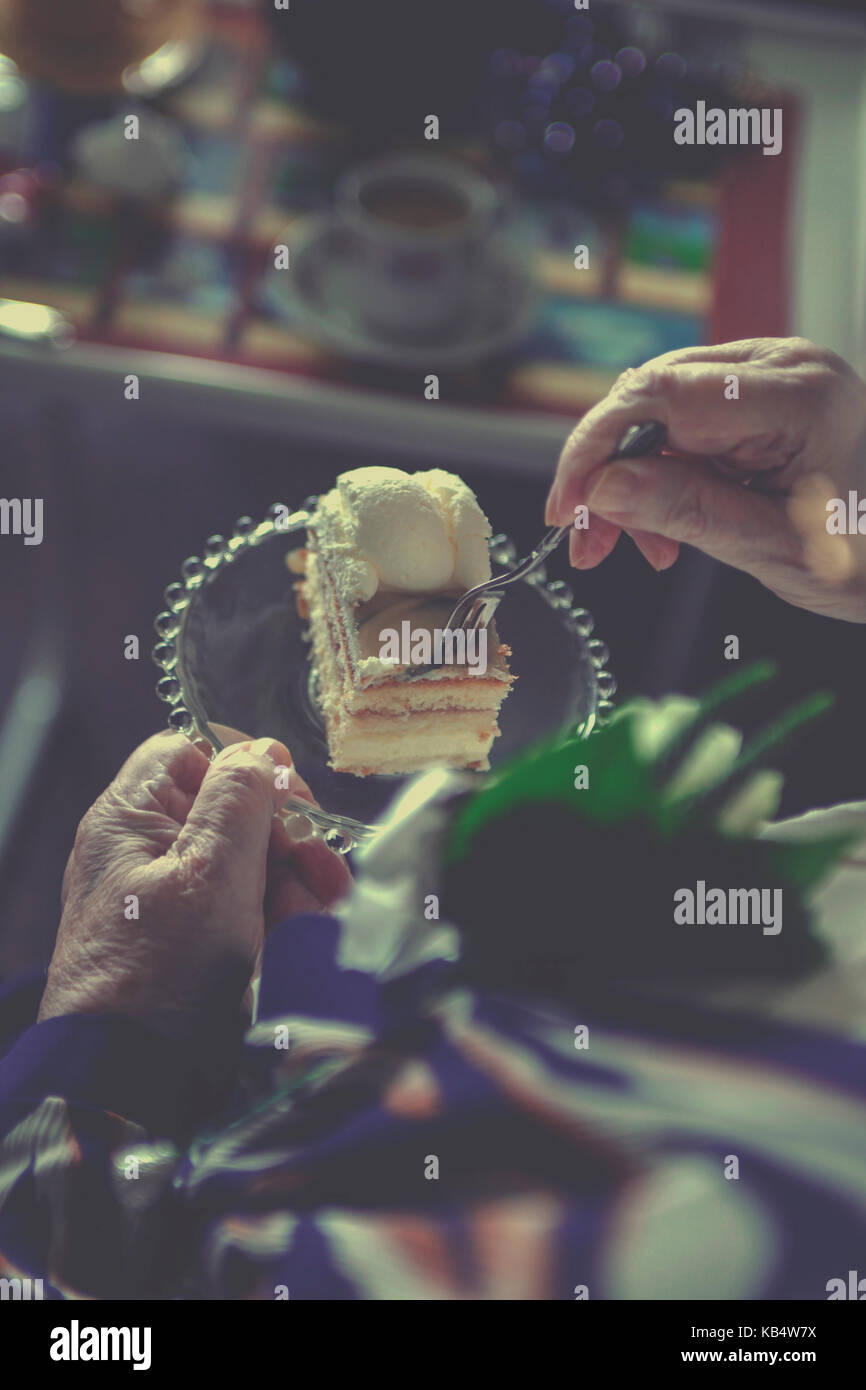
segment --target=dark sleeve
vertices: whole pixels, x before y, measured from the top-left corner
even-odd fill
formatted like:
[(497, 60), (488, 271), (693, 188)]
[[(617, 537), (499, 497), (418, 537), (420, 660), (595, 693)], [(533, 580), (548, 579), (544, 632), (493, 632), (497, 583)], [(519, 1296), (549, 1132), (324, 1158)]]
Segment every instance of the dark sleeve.
[(0, 1134), (4, 1134), (37, 1103), (48, 1096), (60, 1096), (81, 1109), (106, 1110), (129, 1119), (154, 1135), (183, 1139), (218, 1111), (230, 1094), (241, 1049), (242, 1029), (225, 1027), (223, 1021), (195, 1020), (185, 1023), (182, 1033), (163, 1024), (148, 1025), (116, 1015), (72, 1014), (35, 1023), (45, 977), (28, 976), (0, 993)]
[[(118, 1016), (75, 1014), (34, 1023), (44, 982), (27, 980), (5, 992), (0, 1005), (0, 1272), (44, 1278), (59, 1296), (112, 1297), (172, 1296), (159, 1286), (169, 1264), (129, 1271), (130, 1211), (139, 1227), (149, 1206), (159, 1206), (163, 1223), (171, 1168), (196, 1130), (217, 1116), (232, 1093), (241, 1053), (241, 1032), (218, 1023), (194, 1022), (182, 1036)], [(157, 1144), (161, 1158), (159, 1170), (125, 1161), (126, 1150)]]
[[(259, 1063), (275, 1059), (271, 1025), (259, 1024), (266, 1042), (243, 1047), (243, 1028), (229, 1025), (225, 1015), (147, 1025), (119, 1016), (76, 1014), (35, 1023), (45, 979), (43, 975), (24, 981), (0, 997), (0, 1276), (42, 1278), (46, 1297), (163, 1299), (183, 1296), (194, 1276), (195, 1246), (176, 1181), (192, 1137), (217, 1125), (241, 1077), (269, 1078)], [(299, 917), (286, 922), (269, 934), (264, 953), (261, 994), (264, 1018), (295, 1010), (307, 1016), (365, 1020), (375, 998), (374, 984), (355, 972), (339, 972), (336, 995), (331, 981), (338, 926), (330, 917)]]

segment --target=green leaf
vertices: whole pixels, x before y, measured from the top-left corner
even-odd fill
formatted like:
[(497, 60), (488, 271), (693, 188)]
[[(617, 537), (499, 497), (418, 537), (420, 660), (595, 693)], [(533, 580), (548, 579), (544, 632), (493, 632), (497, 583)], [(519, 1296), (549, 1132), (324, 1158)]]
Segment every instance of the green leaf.
[[(746, 746), (732, 769), (714, 785), (699, 793), (671, 802), (665, 793), (666, 775), (685, 754), (723, 706), (775, 675), (773, 663), (760, 660), (717, 684), (698, 701), (693, 716), (652, 762), (637, 753), (636, 730), (648, 704), (642, 699), (625, 704), (607, 725), (587, 739), (549, 740), (523, 751), (490, 776), (481, 789), (459, 808), (451, 825), (445, 853), (446, 862), (453, 863), (465, 856), (473, 838), (483, 827), (517, 807), (527, 805), (554, 805), (578, 821), (607, 825), (643, 821), (646, 835), (654, 832), (669, 842), (701, 828), (708, 835), (734, 843), (735, 837), (724, 836), (714, 827), (719, 805), (748, 771), (764, 765), (771, 750), (803, 725), (827, 710), (834, 700), (828, 692), (818, 692), (782, 714)], [(746, 838), (751, 851), (800, 892), (818, 882), (852, 843), (851, 836), (787, 844)], [(589, 774), (587, 788), (575, 788), (575, 767), (585, 764)]]
[[(516, 806), (535, 803), (556, 804), (577, 817), (608, 823), (635, 815), (650, 814), (655, 797), (649, 766), (639, 759), (635, 748), (632, 722), (622, 716), (587, 740), (571, 739), (565, 742), (544, 743), (521, 753), (502, 768), (459, 811), (452, 825), (447, 853), (452, 862), (464, 854), (471, 838), (481, 827)], [(586, 789), (575, 789), (575, 766), (587, 765), (590, 783)]]

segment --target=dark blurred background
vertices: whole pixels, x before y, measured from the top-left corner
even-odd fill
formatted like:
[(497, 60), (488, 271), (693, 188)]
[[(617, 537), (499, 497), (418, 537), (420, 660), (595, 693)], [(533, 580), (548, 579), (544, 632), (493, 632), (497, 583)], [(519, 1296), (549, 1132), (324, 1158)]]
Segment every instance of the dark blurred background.
[[(418, 3), (293, 0), (288, 12), (245, 4), (156, 6), (159, 63), (146, 70), (147, 38), (104, 29), (98, 74), (51, 29), (32, 34), (11, 0), (0, 3), (0, 212), (0, 297), (54, 306), (76, 333), (72, 348), (39, 341), (31, 320), (0, 317), (0, 496), (44, 498), (44, 544), (0, 536), (0, 976), (48, 957), (57, 925), (59, 881), (78, 819), (135, 744), (164, 723), (148, 652), (164, 589), (208, 535), (329, 486), (338, 472), (368, 463), (452, 468), (473, 487), (494, 525), (526, 549), (541, 534), (543, 502), (560, 444), (578, 414), (601, 396), (620, 369), (673, 346), (761, 333), (804, 332), (862, 365), (864, 39), (859, 5), (609, 4), (582, 15), (567, 3)], [(442, 152), (484, 172), (509, 198), (516, 241), (540, 289), (539, 315), (527, 334), (467, 366), (442, 363), (438, 403), (422, 400), (418, 375), (384, 354), (355, 358), (269, 291), (269, 255), (286, 228), (329, 208), (335, 177), (361, 157), (424, 147), (422, 119), (439, 115)], [(657, 577), (626, 540), (598, 570), (576, 576), (557, 555), (551, 571), (573, 585), (609, 648), (620, 694), (699, 691), (729, 671), (723, 639), (737, 633), (742, 657), (774, 656), (780, 679), (742, 710), (747, 728), (816, 687), (833, 689), (837, 707), (788, 757), (785, 812), (863, 796), (863, 629), (791, 610), (750, 580), (691, 553)], [(700, 98), (723, 105), (748, 96), (784, 108), (791, 141), (779, 162), (737, 152), (675, 149), (669, 137), (673, 109)], [(172, 184), (162, 152), (148, 201), (131, 195), (123, 172), (75, 157), (74, 133), (130, 110), (158, 114), (183, 142), (184, 175)], [(598, 274), (578, 290), (570, 274), (574, 241), (590, 244)], [(122, 400), (126, 373), (140, 373), (141, 400)], [(126, 635), (140, 637), (140, 660), (123, 659)]]

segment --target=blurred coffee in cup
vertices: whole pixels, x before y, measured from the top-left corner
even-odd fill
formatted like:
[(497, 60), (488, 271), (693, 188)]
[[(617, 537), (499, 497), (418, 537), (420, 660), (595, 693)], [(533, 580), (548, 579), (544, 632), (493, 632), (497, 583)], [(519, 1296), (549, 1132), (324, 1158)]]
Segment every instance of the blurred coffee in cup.
[(410, 180), (375, 182), (361, 192), (361, 205), (371, 217), (402, 227), (417, 229), (439, 228), (463, 221), (467, 214), (467, 203), (462, 195), (448, 187), (427, 181), (414, 179)]
[(336, 210), (344, 231), (351, 273), (346, 292), (351, 302), (345, 307), (358, 314), (371, 330), (393, 338), (421, 341), (440, 337), (457, 325), (473, 303), (478, 272), (487, 250), (497, 211), (497, 197), (490, 183), (460, 164), (435, 157), (395, 156), (362, 165), (341, 177), (336, 190)]

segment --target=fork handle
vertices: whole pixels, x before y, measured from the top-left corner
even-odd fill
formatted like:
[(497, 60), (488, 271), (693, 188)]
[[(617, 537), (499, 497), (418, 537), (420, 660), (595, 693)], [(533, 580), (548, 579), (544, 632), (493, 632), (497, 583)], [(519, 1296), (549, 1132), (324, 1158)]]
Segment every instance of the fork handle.
[[(569, 525), (549, 529), (533, 551), (511, 570), (470, 590), (459, 599), (448, 620), (448, 628), (468, 627), (473, 628), (487, 627), (506, 587), (524, 577), (542, 563), (547, 556), (552, 553), (573, 527)], [(608, 462), (622, 458), (633, 457), (656, 451), (666, 442), (666, 427), (661, 421), (649, 420), (629, 426), (620, 440), (617, 450), (609, 456)]]
[[(623, 435), (615, 452), (609, 456), (608, 461), (637, 456), (657, 450), (666, 440), (666, 428), (661, 421), (649, 420), (631, 425)], [(507, 582), (521, 578), (551, 553), (571, 529), (570, 524), (562, 527), (550, 529), (529, 556), (503, 578)]]
[(571, 529), (571, 524), (557, 528), (551, 528), (536, 547), (519, 565), (505, 575), (497, 577), (497, 581), (509, 584), (523, 577), (545, 559), (560, 543), (563, 538)]
[(609, 457), (608, 462), (623, 458), (635, 457), (656, 451), (666, 442), (667, 434), (665, 425), (657, 420), (648, 420), (628, 427), (619, 443), (617, 450)]

